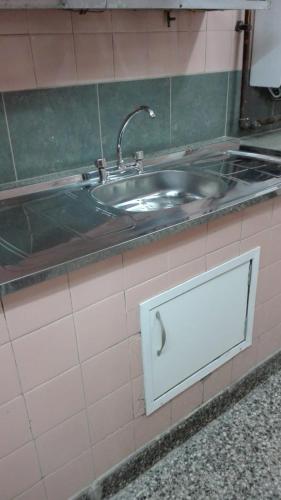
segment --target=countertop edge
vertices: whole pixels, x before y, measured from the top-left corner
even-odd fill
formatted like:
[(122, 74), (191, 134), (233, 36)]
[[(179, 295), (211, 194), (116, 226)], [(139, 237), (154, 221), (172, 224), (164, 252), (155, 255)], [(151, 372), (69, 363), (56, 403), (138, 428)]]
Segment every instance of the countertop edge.
[(248, 207), (275, 197), (280, 196), (280, 185), (272, 188), (269, 192), (257, 194), (252, 197), (219, 209), (211, 213), (205, 214), (193, 219), (183, 221), (150, 233), (119, 243), (108, 248), (103, 249), (45, 269), (6, 282), (0, 283), (0, 293), (1, 297), (25, 288), (79, 269), (87, 265), (95, 263), (136, 248), (140, 246), (147, 245), (152, 242), (160, 240), (165, 237), (202, 224), (225, 215), (243, 210)]

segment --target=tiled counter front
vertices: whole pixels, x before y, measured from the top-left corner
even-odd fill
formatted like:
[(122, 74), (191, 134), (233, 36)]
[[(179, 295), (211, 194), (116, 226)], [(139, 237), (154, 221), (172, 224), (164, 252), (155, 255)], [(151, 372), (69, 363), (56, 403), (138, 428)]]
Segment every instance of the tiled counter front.
[[(262, 203), (238, 213), (225, 216), (209, 223), (164, 239), (160, 241), (63, 276), (4, 297), (1, 315), (0, 385), (0, 471), (1, 499), (63, 500), (85, 487), (97, 477), (188, 414), (202, 403), (212, 397), (281, 347), (281, 200), (277, 198)], [(258, 288), (253, 346), (150, 416), (144, 416), (143, 388), (138, 311), (139, 302), (258, 245), (262, 248), (261, 265)]]

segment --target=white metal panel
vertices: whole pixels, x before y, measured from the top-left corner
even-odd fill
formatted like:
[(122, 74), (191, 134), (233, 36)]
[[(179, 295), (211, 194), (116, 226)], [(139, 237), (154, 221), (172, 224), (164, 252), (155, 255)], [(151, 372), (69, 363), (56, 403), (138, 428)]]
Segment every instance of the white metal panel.
[(271, 10), (256, 13), (253, 44), (252, 61), (251, 68), (250, 83), (252, 86), (263, 87), (279, 87), (281, 84), (281, 0), (272, 0)]
[[(245, 254), (188, 281), (149, 300), (140, 305), (146, 408), (146, 413), (150, 413), (199, 380), (251, 344), (259, 255), (259, 248)], [(166, 342), (160, 356), (158, 354), (162, 340), (162, 332), (160, 323), (156, 316), (157, 310), (160, 316), (166, 331)], [(249, 268), (251, 267), (251, 285), (248, 289)]]
[(0, 0), (0, 9), (30, 9), (28, 8), (37, 9), (106, 9), (106, 0)]
[(268, 8), (269, 0), (181, 0), (94, 0), (0, 0), (0, 9), (49, 8), (60, 8), (65, 9), (69, 8), (76, 9), (161, 9), (250, 9), (261, 9)]
[(225, 10), (242, 9), (265, 9), (269, 7), (270, 3), (268, 0), (107, 0), (107, 7), (113, 9), (145, 9), (149, 8), (154, 9), (219, 9)]

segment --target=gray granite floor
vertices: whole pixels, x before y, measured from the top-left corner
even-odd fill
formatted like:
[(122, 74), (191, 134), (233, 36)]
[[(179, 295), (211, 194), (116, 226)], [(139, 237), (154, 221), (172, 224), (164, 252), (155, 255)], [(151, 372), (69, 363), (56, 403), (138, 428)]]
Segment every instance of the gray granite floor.
[(281, 499), (281, 372), (277, 372), (229, 410), (204, 428), (193, 437), (182, 445), (171, 452), (163, 459), (137, 479), (111, 498), (115, 500), (143, 500), (148, 499), (191, 500), (241, 500), (268, 499), (272, 500)]

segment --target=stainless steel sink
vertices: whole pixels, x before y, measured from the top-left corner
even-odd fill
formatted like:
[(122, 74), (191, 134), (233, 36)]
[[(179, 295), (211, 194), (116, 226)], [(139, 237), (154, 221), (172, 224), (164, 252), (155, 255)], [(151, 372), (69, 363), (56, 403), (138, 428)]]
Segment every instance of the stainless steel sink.
[(129, 177), (95, 187), (91, 193), (95, 200), (104, 205), (131, 212), (148, 212), (172, 208), (184, 204), (205, 198), (220, 198), (227, 189), (227, 184), (223, 179), (211, 174), (177, 170), (164, 170), (151, 173)]

